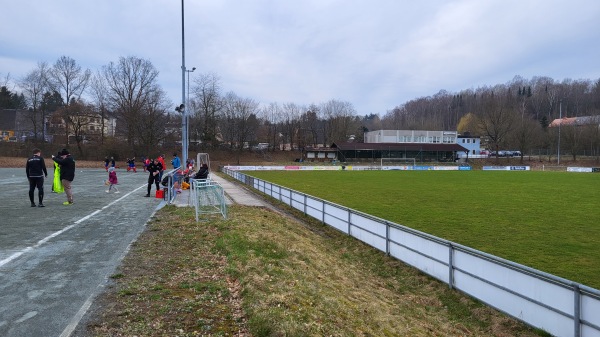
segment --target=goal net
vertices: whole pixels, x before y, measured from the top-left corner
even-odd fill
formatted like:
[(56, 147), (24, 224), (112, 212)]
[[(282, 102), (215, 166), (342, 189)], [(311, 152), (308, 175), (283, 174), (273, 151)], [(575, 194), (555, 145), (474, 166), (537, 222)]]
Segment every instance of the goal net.
[(416, 164), (416, 162), (415, 158), (381, 158), (381, 160), (380, 169), (384, 170), (389, 169), (406, 168), (411, 167), (409, 168), (414, 168)]

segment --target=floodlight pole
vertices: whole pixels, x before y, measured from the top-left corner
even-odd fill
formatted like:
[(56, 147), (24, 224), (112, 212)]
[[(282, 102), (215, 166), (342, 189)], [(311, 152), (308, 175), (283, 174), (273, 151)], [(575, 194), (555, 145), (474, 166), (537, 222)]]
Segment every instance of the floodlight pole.
[[(191, 109), (190, 98), (189, 92), (190, 90), (190, 73), (195, 71), (197, 69), (194, 67), (190, 70), (186, 70), (187, 74), (187, 92), (186, 103), (185, 103), (187, 108)], [(189, 115), (187, 115), (186, 124), (187, 126), (186, 133), (189, 141)], [(183, 166), (183, 163), (187, 163), (185, 160), (182, 164)]]
[[(187, 160), (188, 150), (188, 140), (187, 109), (187, 105), (182, 110), (182, 161), (184, 164)], [(184, 14), (184, 0), (181, 0), (182, 30), (182, 67), (181, 65), (182, 73), (182, 98), (181, 103), (185, 102), (185, 76), (186, 72), (185, 61), (185, 51)]]
[(560, 148), (561, 134), (562, 116), (562, 98), (559, 102), (559, 120), (558, 139), (558, 147), (557, 160), (557, 164), (560, 165)]

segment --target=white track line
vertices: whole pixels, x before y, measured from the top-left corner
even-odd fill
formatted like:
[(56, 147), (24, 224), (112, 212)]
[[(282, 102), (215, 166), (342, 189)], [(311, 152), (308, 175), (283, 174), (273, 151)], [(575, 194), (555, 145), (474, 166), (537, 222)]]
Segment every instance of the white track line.
[(85, 221), (96, 215), (116, 203), (117, 203), (132, 194), (136, 192), (140, 189), (146, 187), (146, 185), (142, 185), (136, 189), (124, 195), (120, 198), (115, 200), (102, 208), (91, 213), (74, 222), (73, 224), (66, 227), (61, 230), (54, 233), (38, 241), (35, 245), (24, 248), (19, 251), (0, 261), (0, 268), (26, 253), (38, 248), (45, 243), (54, 238), (75, 227)]

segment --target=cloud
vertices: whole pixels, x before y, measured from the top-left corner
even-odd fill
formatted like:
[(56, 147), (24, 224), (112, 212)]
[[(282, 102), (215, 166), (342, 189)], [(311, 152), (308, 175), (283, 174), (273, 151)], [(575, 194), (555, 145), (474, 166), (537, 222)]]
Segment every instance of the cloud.
[[(596, 22), (600, 14), (600, 2), (593, 0), (558, 1), (524, 0), (520, 1), (434, 0), (411, 2), (392, 0), (363, 1), (356, 0), (286, 1), (264, 0), (185, 1), (185, 34), (186, 66), (198, 68), (192, 77), (200, 73), (216, 73), (222, 80), (222, 88), (243, 97), (249, 97), (265, 105), (272, 102), (304, 104), (321, 103), (333, 99), (349, 101), (359, 113), (383, 113), (414, 98), (432, 95), (443, 89), (453, 92), (478, 86), (505, 83), (518, 74), (524, 77), (547, 76), (557, 79), (572, 78), (597, 79), (600, 75), (597, 61), (600, 57), (600, 31)], [(30, 0), (27, 6), (19, 2), (9, 2), (3, 5), (4, 20), (0, 21), (0, 73), (19, 77), (34, 69), (40, 60), (53, 64), (62, 54), (71, 57), (84, 67), (95, 71), (120, 57), (135, 56), (150, 60), (160, 72), (159, 81), (174, 102), (181, 100), (181, 9), (179, 1), (157, 0), (109, 0), (101, 2), (66, 0)]]

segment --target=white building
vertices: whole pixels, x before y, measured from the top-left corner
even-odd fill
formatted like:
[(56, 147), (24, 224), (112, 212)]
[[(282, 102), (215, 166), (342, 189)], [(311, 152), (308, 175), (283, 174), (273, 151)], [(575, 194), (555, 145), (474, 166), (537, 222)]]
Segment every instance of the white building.
[[(481, 154), (481, 148), (480, 137), (476, 137), (468, 135), (458, 135), (458, 131), (438, 131), (416, 130), (378, 130), (365, 133), (365, 143), (404, 143), (427, 144), (458, 144), (467, 149), (469, 158), (487, 157), (487, 154)], [(467, 153), (457, 152), (458, 155), (461, 159), (467, 157)]]
[(364, 143), (408, 143), (431, 144), (455, 144), (457, 139), (458, 133), (455, 131), (437, 131), (415, 130), (378, 130), (376, 131), (366, 132), (364, 138)]
[[(481, 148), (480, 137), (476, 137), (468, 135), (457, 136), (457, 143), (468, 150), (468, 157), (471, 158), (487, 157), (487, 153), (483, 154), (481, 152)], [(467, 157), (467, 153), (459, 153), (459, 158), (463, 158)]]

